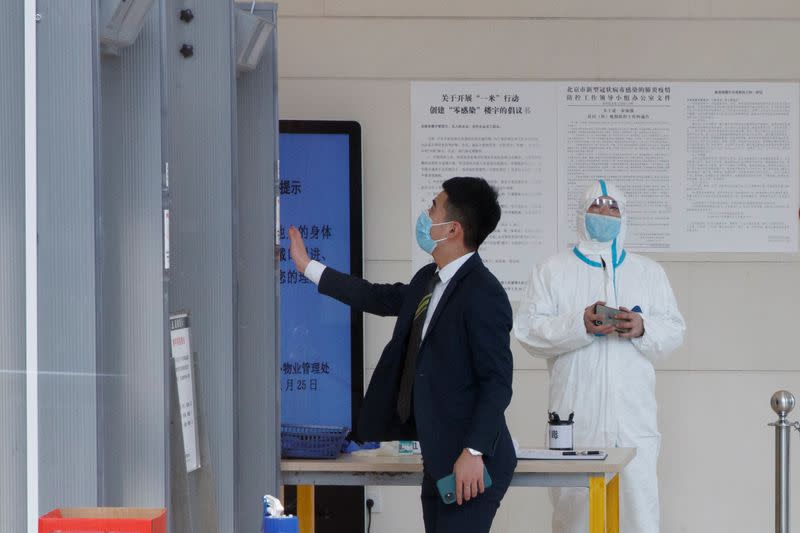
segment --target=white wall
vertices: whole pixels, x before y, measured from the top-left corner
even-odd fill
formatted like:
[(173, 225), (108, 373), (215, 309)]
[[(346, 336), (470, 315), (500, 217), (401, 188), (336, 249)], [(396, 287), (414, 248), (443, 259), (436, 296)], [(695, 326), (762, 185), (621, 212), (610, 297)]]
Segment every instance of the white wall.
[[(642, 0), (495, 0), (490, 2), (471, 0), (284, 0), (279, 5), (280, 118), (354, 119), (363, 127), (366, 274), (373, 281), (406, 280), (411, 276), (410, 159), (409, 81), (433, 79), (549, 79), (800, 80), (800, 4), (792, 0), (690, 0), (668, 1)], [(765, 425), (775, 418), (768, 404), (771, 393), (782, 387), (800, 394), (800, 358), (794, 341), (799, 328), (796, 302), (800, 302), (800, 256), (715, 254), (655, 256), (666, 268), (690, 329), (684, 347), (658, 368), (659, 419), (664, 439), (660, 467), (663, 532), (754, 533), (773, 528), (773, 432)], [(514, 399), (507, 414), (513, 434), (524, 443), (540, 444), (546, 404), (547, 375), (541, 362), (530, 357), (515, 343)], [(550, 507), (545, 490), (514, 488), (507, 494), (492, 531), (499, 533), (550, 531)], [(374, 517), (374, 533), (422, 531), (419, 502), (417, 488), (381, 488), (382, 512)], [(391, 331), (392, 321), (368, 316), (365, 324), (367, 373), (371, 371)], [(792, 501), (799, 512), (800, 472), (795, 471)], [(743, 304), (762, 311), (743, 316), (733, 311)]]

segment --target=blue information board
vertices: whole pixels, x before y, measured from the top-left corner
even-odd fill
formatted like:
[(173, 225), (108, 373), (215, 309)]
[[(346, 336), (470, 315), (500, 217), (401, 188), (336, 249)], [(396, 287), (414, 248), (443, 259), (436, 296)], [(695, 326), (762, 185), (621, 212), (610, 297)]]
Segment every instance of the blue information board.
[(352, 427), (353, 418), (363, 393), (363, 367), (362, 317), (347, 306), (318, 293), (315, 285), (298, 272), (290, 258), (288, 232), (290, 225), (299, 229), (311, 258), (337, 270), (362, 276), (360, 126), (353, 122), (280, 121), (280, 278), (281, 414), (283, 423), (335, 425)]

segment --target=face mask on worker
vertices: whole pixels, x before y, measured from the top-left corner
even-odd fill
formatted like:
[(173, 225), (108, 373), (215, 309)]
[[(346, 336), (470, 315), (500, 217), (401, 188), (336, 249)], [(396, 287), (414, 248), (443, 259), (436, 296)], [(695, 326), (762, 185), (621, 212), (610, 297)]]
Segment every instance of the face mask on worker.
[(612, 242), (618, 235), (621, 228), (621, 219), (617, 217), (592, 213), (587, 213), (585, 217), (585, 222), (587, 234), (591, 240), (598, 242)]

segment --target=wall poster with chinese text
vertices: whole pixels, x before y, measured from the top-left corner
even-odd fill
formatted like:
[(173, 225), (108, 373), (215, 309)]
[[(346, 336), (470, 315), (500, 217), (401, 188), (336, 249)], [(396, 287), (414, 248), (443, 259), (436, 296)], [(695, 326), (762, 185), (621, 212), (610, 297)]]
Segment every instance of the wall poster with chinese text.
[[(577, 201), (588, 182), (602, 178), (619, 186), (627, 197), (628, 232), (625, 247), (638, 252), (754, 252), (793, 253), (798, 251), (799, 163), (800, 84), (793, 82), (534, 81), (512, 82), (412, 82), (411, 87), (411, 221), (427, 207), (446, 179), (453, 176), (482, 176), (499, 189), (503, 215), (499, 227), (481, 248), (481, 255), (506, 288), (513, 301), (520, 296), (532, 266), (549, 255), (574, 245)], [(432, 260), (412, 242), (412, 257), (414, 270)]]

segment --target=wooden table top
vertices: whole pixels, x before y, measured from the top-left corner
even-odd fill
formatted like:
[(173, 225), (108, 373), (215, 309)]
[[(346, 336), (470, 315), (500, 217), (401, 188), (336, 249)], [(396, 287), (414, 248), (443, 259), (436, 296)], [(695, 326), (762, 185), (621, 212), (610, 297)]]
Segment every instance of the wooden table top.
[[(422, 472), (422, 461), (420, 455), (406, 456), (396, 456), (345, 454), (334, 460), (304, 459), (282, 459), (280, 469), (284, 472), (317, 472), (346, 473), (350, 472), (413, 473)], [(604, 460), (535, 460), (519, 459), (515, 473), (619, 473), (636, 455), (636, 448), (611, 448), (606, 450), (608, 457)]]

